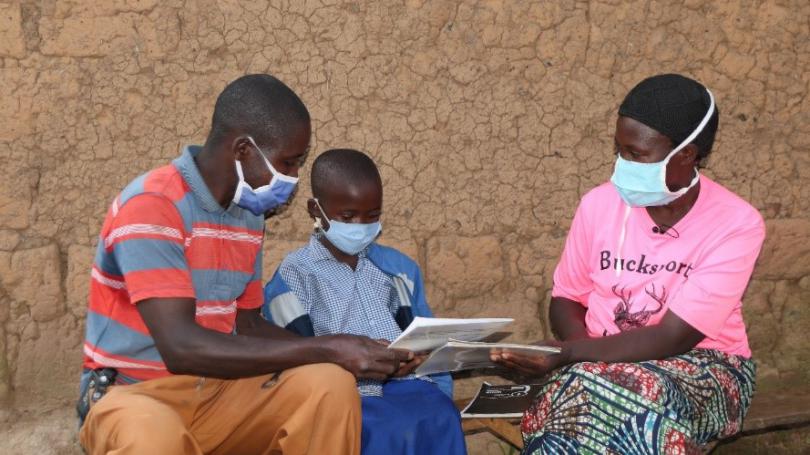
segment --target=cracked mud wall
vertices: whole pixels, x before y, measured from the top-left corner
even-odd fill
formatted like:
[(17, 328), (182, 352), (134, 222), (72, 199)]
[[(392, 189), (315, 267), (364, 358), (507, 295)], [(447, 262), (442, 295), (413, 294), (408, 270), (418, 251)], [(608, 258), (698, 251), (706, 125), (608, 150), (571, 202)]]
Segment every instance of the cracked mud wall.
[[(514, 340), (532, 340), (549, 335), (546, 317), (551, 275), (579, 196), (611, 175), (614, 113), (625, 92), (643, 77), (662, 72), (684, 72), (706, 83), (718, 98), (722, 127), (706, 173), (754, 204), (767, 219), (768, 238), (744, 304), (750, 338), (759, 366), (760, 390), (808, 384), (810, 301), (810, 3), (803, 1), (419, 1), (317, 1), (244, 2), (128, 0), (0, 1), (0, 396), (6, 403), (57, 402), (74, 398), (79, 367), (89, 267), (101, 222), (112, 197), (132, 178), (177, 156), (181, 144), (203, 142), (215, 98), (226, 83), (247, 72), (270, 72), (300, 93), (312, 112), (314, 153), (344, 145), (369, 152), (380, 166), (385, 186), (384, 242), (397, 246), (421, 262), (434, 312), (443, 316), (507, 316), (516, 318)], [(282, 256), (305, 241), (310, 225), (302, 204), (308, 194), (306, 166), (301, 194), (287, 213), (268, 223), (265, 266), (269, 276)], [(460, 393), (469, 394), (474, 386), (470, 380), (459, 385)]]

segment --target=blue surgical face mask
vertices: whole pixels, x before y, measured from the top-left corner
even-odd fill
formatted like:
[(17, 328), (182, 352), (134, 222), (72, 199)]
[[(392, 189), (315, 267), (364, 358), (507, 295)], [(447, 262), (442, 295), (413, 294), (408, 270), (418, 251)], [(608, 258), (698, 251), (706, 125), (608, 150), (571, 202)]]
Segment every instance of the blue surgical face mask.
[(272, 165), (261, 150), (256, 144), (252, 137), (248, 137), (248, 139), (261, 156), (272, 175), (271, 181), (266, 185), (254, 189), (245, 181), (240, 161), (236, 161), (236, 169), (239, 180), (233, 200), (234, 203), (258, 216), (278, 207), (287, 202), (295, 189), (299, 179), (279, 173)]
[(329, 230), (324, 230), (320, 218), (316, 218), (315, 227), (322, 232), (330, 243), (343, 252), (350, 255), (355, 255), (370, 245), (379, 235), (381, 231), (381, 224), (379, 221), (372, 223), (365, 224), (361, 223), (347, 223), (330, 220), (326, 215), (318, 200), (314, 200), (324, 218), (329, 224)]
[(689, 185), (676, 191), (670, 191), (666, 183), (666, 177), (667, 165), (672, 157), (693, 141), (704, 128), (714, 113), (715, 105), (712, 93), (708, 89), (710, 104), (708, 111), (696, 129), (680, 144), (669, 153), (663, 161), (652, 163), (643, 163), (625, 160), (618, 154), (611, 181), (626, 204), (632, 207), (662, 206), (670, 203), (677, 199), (699, 182), (699, 173), (695, 168), (695, 175)]

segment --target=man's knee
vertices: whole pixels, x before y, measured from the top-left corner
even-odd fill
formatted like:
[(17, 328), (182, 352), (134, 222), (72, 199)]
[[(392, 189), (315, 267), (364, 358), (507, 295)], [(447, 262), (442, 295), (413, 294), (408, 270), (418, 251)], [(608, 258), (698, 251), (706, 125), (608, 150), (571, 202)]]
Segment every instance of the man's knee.
[(164, 404), (147, 396), (115, 394), (111, 392), (91, 409), (80, 431), (80, 441), (89, 454), (102, 453), (119, 450), (123, 453), (200, 453), (196, 443), (188, 432), (182, 420), (175, 410)]

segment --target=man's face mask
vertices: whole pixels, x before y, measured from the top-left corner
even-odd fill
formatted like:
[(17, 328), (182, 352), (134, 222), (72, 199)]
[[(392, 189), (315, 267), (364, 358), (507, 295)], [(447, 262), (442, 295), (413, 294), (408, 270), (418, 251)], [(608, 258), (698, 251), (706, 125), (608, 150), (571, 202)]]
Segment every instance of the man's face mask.
[(329, 230), (323, 230), (323, 225), (320, 219), (316, 217), (315, 227), (322, 232), (330, 243), (343, 252), (350, 255), (355, 255), (370, 245), (379, 235), (381, 231), (381, 224), (379, 221), (372, 223), (365, 224), (361, 223), (347, 223), (330, 220), (326, 215), (318, 200), (314, 200), (324, 218), (329, 224)]
[(272, 174), (269, 184), (253, 189), (245, 180), (240, 160), (235, 162), (239, 180), (233, 201), (238, 206), (250, 211), (255, 215), (260, 216), (286, 203), (295, 189), (299, 179), (282, 174), (275, 169), (255, 142), (251, 136), (247, 138), (255, 148)]
[(611, 181), (626, 204), (632, 207), (662, 206), (670, 203), (683, 195), (699, 181), (699, 173), (695, 168), (695, 176), (689, 185), (674, 192), (670, 191), (666, 183), (666, 176), (667, 166), (672, 157), (693, 141), (704, 128), (714, 113), (715, 105), (712, 93), (708, 89), (710, 104), (708, 111), (696, 129), (680, 144), (671, 151), (662, 161), (653, 163), (643, 163), (626, 160), (618, 154)]

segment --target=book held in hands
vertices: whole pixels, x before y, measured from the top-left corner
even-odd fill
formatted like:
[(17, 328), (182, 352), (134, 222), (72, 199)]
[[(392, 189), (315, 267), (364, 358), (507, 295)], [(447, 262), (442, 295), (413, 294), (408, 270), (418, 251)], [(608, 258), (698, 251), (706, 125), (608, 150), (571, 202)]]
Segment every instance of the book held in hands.
[(409, 326), (390, 344), (388, 348), (409, 350), (414, 352), (431, 351), (444, 345), (451, 339), (465, 341), (478, 341), (497, 332), (507, 325), (513, 322), (513, 318), (478, 318), (472, 319), (415, 317)]
[(510, 318), (488, 318), (468, 319), (430, 318), (416, 317), (397, 339), (390, 344), (389, 348), (410, 350), (414, 352), (432, 351), (430, 356), (413, 372), (418, 376), (454, 371), (483, 368), (489, 368), (499, 366), (490, 360), (491, 349), (506, 349), (524, 354), (543, 356), (561, 352), (558, 347), (528, 345), (508, 343), (483, 343), (478, 341), (499, 331), (514, 320)]

